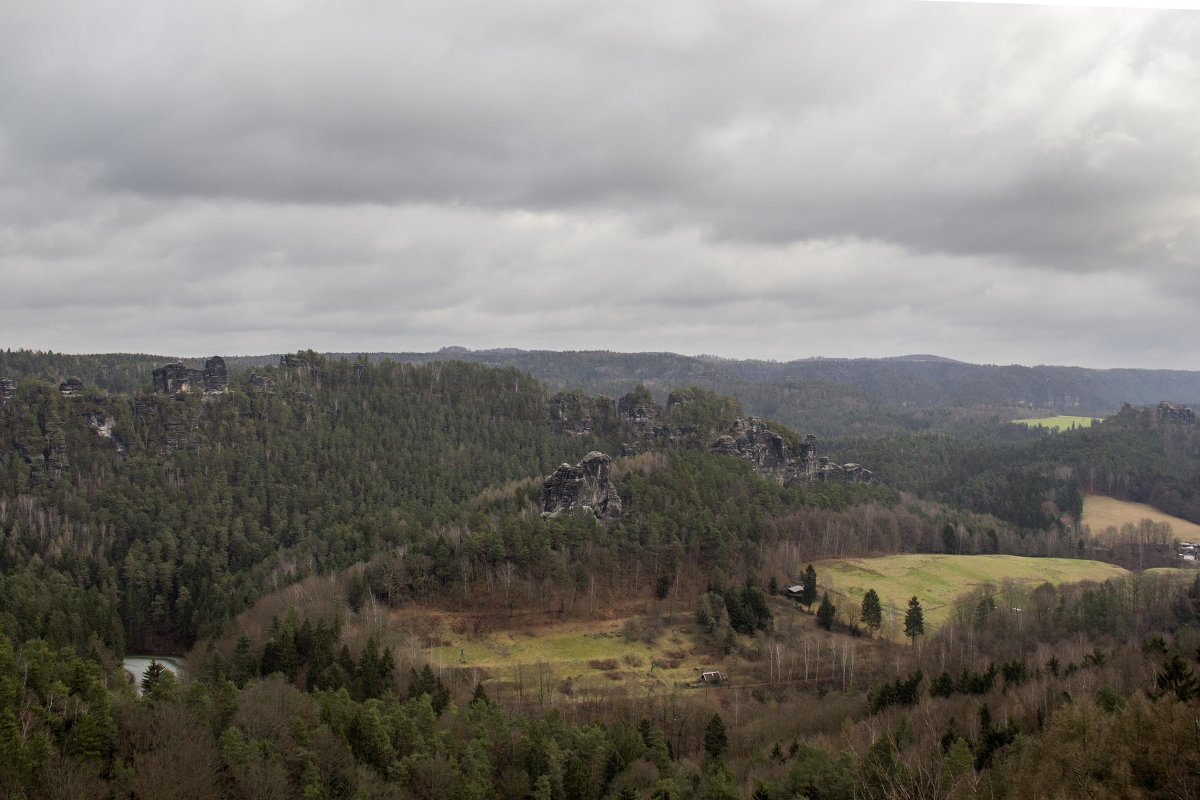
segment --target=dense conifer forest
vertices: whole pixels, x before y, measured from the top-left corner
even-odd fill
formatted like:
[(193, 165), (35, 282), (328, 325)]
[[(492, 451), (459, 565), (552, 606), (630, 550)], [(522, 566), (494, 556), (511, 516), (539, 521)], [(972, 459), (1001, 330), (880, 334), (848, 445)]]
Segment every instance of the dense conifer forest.
[[(784, 593), (805, 565), (826, 558), (911, 552), (1102, 556), (1077, 526), (1085, 491), (1144, 501), (1200, 521), (1200, 460), (1194, 430), (1131, 407), (1089, 430), (1050, 435), (987, 422), (956, 433), (845, 437), (822, 447), (874, 470), (875, 482), (781, 485), (741, 459), (709, 452), (710, 443), (744, 412), (742, 403), (696, 387), (663, 414), (664, 426), (688, 434), (649, 441), (612, 401), (580, 400), (594, 412), (585, 431), (555, 418), (553, 391), (523, 371), (450, 360), (420, 364), (329, 358), (302, 351), (281, 364), (234, 370), (226, 393), (153, 394), (146, 358), (5, 354), (16, 391), (0, 410), (0, 794), (15, 797), (827, 798), (1105, 796), (1194, 797), (1200, 784), (1200, 578), (1136, 574), (1103, 584), (979, 586), (939, 627), (889, 637), (875, 614), (815, 605), (819, 569), (800, 603)], [(686, 631), (697, 654), (736, 667), (739, 675), (714, 688), (628, 682), (584, 690), (540, 668), (519, 683), (442, 663), (398, 643), (395, 630), (434, 611), (472, 622), (478, 633), (548, 620), (581, 625), (626, 618), (623, 639), (652, 641), (671, 629)], [(589, 513), (542, 515), (542, 479), (594, 449), (613, 455), (612, 476), (624, 514), (602, 523)], [(117, 666), (127, 651), (187, 656), (185, 676), (155, 669), (134, 690)], [(85, 376), (83, 393), (64, 397), (57, 384), (71, 373)], [(771, 422), (784, 441), (798, 445), (804, 434)], [(650, 393), (627, 384), (631, 407)]]

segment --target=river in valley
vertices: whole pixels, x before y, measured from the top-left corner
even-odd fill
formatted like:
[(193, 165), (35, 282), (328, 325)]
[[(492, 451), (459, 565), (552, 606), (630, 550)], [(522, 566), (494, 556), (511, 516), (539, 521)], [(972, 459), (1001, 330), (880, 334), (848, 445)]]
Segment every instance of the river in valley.
[(155, 660), (179, 678), (185, 673), (179, 659), (168, 656), (136, 655), (128, 655), (123, 660), (122, 666), (131, 679), (135, 689), (140, 695), (141, 691), (141, 680), (151, 661)]

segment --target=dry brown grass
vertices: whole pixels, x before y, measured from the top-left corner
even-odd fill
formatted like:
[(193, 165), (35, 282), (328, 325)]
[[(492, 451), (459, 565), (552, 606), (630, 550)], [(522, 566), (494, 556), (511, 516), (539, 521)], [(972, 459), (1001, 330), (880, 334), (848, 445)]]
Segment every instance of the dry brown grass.
[(520, 490), (540, 485), (544, 479), (535, 476), (517, 480), (510, 480), (498, 486), (487, 486), (470, 501), (473, 506), (487, 506), (514, 498)]
[(634, 472), (652, 472), (665, 466), (666, 462), (666, 455), (660, 452), (648, 452), (629, 457), (615, 460), (611, 466), (611, 479), (619, 480)]
[(1145, 504), (1119, 500), (1100, 495), (1089, 495), (1085, 497), (1082, 523), (1090, 528), (1093, 535), (1097, 535), (1109, 527), (1121, 528), (1126, 524), (1138, 525), (1144, 518), (1159, 523), (1165, 522), (1170, 524), (1172, 532), (1177, 538), (1194, 540), (1200, 538), (1200, 525), (1167, 514)]

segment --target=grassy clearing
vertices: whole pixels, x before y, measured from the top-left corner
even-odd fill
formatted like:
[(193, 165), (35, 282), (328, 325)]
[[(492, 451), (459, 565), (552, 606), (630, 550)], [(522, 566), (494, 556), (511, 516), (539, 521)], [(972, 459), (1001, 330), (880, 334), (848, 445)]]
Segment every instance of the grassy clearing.
[(1057, 416), (1033, 419), (1015, 419), (1010, 422), (1031, 427), (1042, 427), (1061, 431), (1076, 428), (1089, 427), (1102, 419), (1084, 416), (1059, 415)]
[(889, 605), (901, 621), (910, 598), (916, 595), (922, 604), (927, 631), (949, 618), (956, 600), (976, 587), (988, 583), (999, 584), (1006, 580), (1028, 584), (1052, 583), (1059, 584), (1090, 580), (1099, 581), (1128, 574), (1126, 569), (1101, 562), (1058, 558), (1033, 558), (1003, 555), (975, 555), (905, 554), (875, 558), (842, 559), (818, 562), (816, 566), (819, 584), (840, 596), (841, 604), (850, 603), (857, 609), (866, 590), (874, 588), (884, 604), (886, 618)]
[(1094, 535), (1111, 526), (1119, 529), (1126, 523), (1137, 525), (1144, 519), (1169, 523), (1173, 534), (1181, 539), (1194, 541), (1200, 538), (1200, 525), (1169, 515), (1145, 504), (1119, 500), (1099, 495), (1087, 495), (1084, 500), (1083, 524), (1090, 527)]
[(1195, 579), (1196, 575), (1200, 575), (1200, 568), (1194, 567), (1184, 567), (1180, 568), (1170, 567), (1158, 567), (1144, 570), (1143, 574), (1147, 575), (1167, 577), (1178, 580), (1181, 582), (1189, 582)]
[(499, 631), (475, 637), (448, 631), (438, 632), (439, 645), (429, 650), (433, 663), (466, 668), (479, 668), (494, 680), (516, 681), (520, 670), (533, 669), (549, 670), (557, 681), (571, 679), (577, 686), (631, 680), (643, 685), (667, 685), (694, 680), (698, 669), (709, 666), (705, 659), (693, 654), (695, 644), (691, 631), (684, 626), (667, 627), (650, 641), (627, 637), (624, 632), (628, 619), (599, 622), (570, 622), (549, 624), (533, 629)]

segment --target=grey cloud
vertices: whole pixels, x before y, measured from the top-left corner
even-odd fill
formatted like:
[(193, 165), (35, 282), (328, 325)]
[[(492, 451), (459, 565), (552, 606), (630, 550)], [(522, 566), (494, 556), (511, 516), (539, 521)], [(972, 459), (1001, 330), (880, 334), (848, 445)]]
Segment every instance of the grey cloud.
[(1200, 119), (1197, 15), (894, 2), (610, 2), (250, 4), (77, 4), (52, 1), (13, 7), (0, 34), (0, 334), (29, 346), (88, 347), (89, 337), (63, 328), (31, 336), (48, 310), (90, 307), (115, 348), (159, 349), (126, 318), (170, 319), (173, 351), (264, 348), (399, 349), (446, 344), (672, 349), (782, 358), (929, 351), (981, 360), (998, 351), (1030, 360), (1178, 363), (1182, 357), (1145, 333), (1148, 314), (1159, 330), (1184, 331), (1200, 258)]

